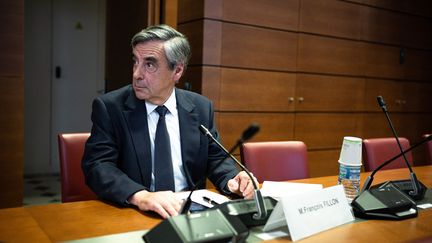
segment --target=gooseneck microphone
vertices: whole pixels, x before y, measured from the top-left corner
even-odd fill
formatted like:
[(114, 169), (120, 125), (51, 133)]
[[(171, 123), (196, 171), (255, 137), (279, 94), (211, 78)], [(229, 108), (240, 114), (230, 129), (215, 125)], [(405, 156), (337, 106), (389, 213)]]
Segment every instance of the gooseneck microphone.
[[(377, 100), (379, 105), (382, 109), (386, 117), (387, 121), (396, 140), (405, 162), (410, 172), (410, 177), (412, 189), (408, 193), (409, 196), (415, 199), (421, 199), (424, 197), (425, 189), (423, 186), (422, 189), (418, 180), (414, 171), (413, 171), (411, 166), (408, 160), (400, 143), (399, 138), (390, 119), (387, 108), (386, 104), (382, 96), (377, 96)], [(377, 169), (380, 168), (379, 166)]]
[[(242, 134), (242, 135), (238, 140), (234, 146), (228, 152), (228, 154), (231, 154), (246, 141), (253, 137), (259, 130), (260, 128), (258, 124), (256, 123), (252, 123)], [(200, 127), (200, 131), (203, 132), (201, 129), (201, 125)]]
[[(415, 200), (419, 200), (423, 198), (427, 188), (418, 180), (409, 163), (405, 154), (420, 145), (429, 140), (431, 140), (432, 136), (427, 137), (427, 138), (404, 151), (391, 121), (389, 117), (386, 105), (382, 97), (378, 95), (377, 101), (384, 112), (391, 129), (400, 149), (401, 153), (390, 159), (384, 162), (374, 170), (366, 180), (361, 193), (351, 203), (355, 216), (362, 218), (394, 219), (399, 220), (408, 218), (417, 217), (418, 212)], [(410, 171), (410, 180), (389, 181), (370, 187), (372, 183), (373, 177), (379, 170), (403, 155), (406, 164)]]
[[(257, 220), (261, 220), (267, 218), (267, 211), (265, 205), (264, 200), (260, 191), (253, 177), (248, 169), (241, 163), (221, 144), (216, 140), (206, 127), (200, 124), (199, 130), (213, 142), (228, 156), (234, 161), (235, 161), (240, 168), (248, 175), (251, 180), (253, 184), (254, 190), (254, 198), (257, 208), (257, 212), (253, 215), (253, 219)], [(244, 132), (242, 137), (236, 145), (240, 145), (244, 141), (251, 137), (259, 130), (259, 126), (255, 124), (248, 129)], [(237, 146), (234, 146), (233, 152)]]
[[(421, 145), (426, 142), (431, 141), (432, 141), (432, 135), (429, 135), (421, 141), (413, 145), (399, 154), (391, 158), (380, 165), (374, 170), (371, 173), (367, 178), (364, 183), (362, 190), (362, 192), (370, 188), (371, 185), (374, 178), (374, 176), (379, 170), (393, 161), (401, 157), (402, 155), (407, 153)], [(422, 186), (420, 186), (421, 189)], [(422, 185), (421, 183), (419, 184)]]
[[(246, 141), (253, 137), (259, 130), (259, 125), (255, 123), (253, 123), (245, 130), (244, 130), (241, 136), (236, 143), (225, 156), (219, 161), (218, 162), (215, 167), (217, 167), (225, 161), (229, 155), (231, 155), (233, 151), (234, 151)], [(199, 186), (205, 182), (206, 178), (207, 177), (204, 177), (196, 183), (192, 188), (180, 211), (178, 212), (181, 214), (185, 214), (189, 212), (192, 203), (192, 199), (191, 198), (193, 193)], [(201, 125), (199, 129), (202, 133), (208, 137), (207, 132), (211, 136), (212, 136), (208, 129)], [(227, 152), (226, 149), (225, 152)]]

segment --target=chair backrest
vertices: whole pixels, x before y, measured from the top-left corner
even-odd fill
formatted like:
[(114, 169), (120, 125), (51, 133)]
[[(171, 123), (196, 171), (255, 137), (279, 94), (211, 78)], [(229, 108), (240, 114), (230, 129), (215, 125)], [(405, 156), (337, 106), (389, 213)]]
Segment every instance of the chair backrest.
[[(426, 147), (426, 164), (428, 165), (432, 165), (432, 140), (431, 140), (427, 142)], [(432, 134), (425, 134), (422, 136), (423, 138), (424, 139), (429, 136), (432, 136)]]
[(60, 160), (61, 176), (61, 188), (62, 202), (68, 202), (88, 200), (97, 198), (95, 194), (91, 191), (85, 183), (84, 176), (81, 167), (81, 161), (83, 156), (85, 143), (90, 135), (90, 133), (65, 133), (58, 135), (58, 140)]
[(287, 180), (308, 178), (309, 176), (307, 160), (307, 149), (305, 144), (300, 141), (270, 141), (268, 142), (256, 142), (244, 143), (241, 149), (241, 158), (245, 165), (261, 183), (266, 180), (271, 181), (282, 181)]
[[(401, 153), (397, 143), (396, 139), (392, 137), (384, 138), (363, 139), (363, 160), (365, 168), (365, 171), (372, 171), (384, 162), (388, 160)], [(402, 168), (406, 167), (406, 165), (403, 156), (399, 157), (399, 158), (382, 168), (384, 170), (389, 169)], [(400, 137), (399, 140), (403, 149), (405, 150), (409, 148), (410, 144), (408, 139)], [(405, 154), (408, 160), (411, 165), (413, 164), (412, 158), (412, 154), (413, 153), (409, 152)]]

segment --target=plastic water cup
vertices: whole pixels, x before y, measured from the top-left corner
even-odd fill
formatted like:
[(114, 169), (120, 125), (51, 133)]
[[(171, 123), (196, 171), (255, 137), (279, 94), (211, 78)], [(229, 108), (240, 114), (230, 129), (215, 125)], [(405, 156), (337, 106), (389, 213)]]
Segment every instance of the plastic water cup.
[(360, 190), (360, 175), (362, 163), (362, 139), (360, 138), (346, 136), (348, 137), (344, 137), (339, 159), (339, 171), (338, 184), (342, 184), (344, 188), (346, 196), (349, 202), (350, 202), (359, 194)]

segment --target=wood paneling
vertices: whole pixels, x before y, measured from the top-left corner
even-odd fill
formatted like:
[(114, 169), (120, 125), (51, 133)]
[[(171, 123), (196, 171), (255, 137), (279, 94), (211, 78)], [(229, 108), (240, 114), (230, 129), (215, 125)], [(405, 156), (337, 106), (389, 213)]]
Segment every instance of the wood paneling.
[(290, 30), (297, 30), (298, 26), (299, 6), (299, 0), (292, 0), (288, 1), (284, 0), (257, 0), (253, 1), (247, 0), (238, 0), (234, 1), (228, 0), (224, 0), (223, 3), (222, 15), (220, 19), (227, 21), (238, 23), (254, 25), (279, 29)]
[[(296, 75), (291, 73), (260, 71), (224, 68), (223, 68), (221, 69), (220, 90), (220, 105), (219, 109), (226, 111), (273, 111), (275, 112), (294, 111), (294, 103), (295, 79)], [(244, 91), (246, 87), (247, 92)]]
[[(334, 175), (338, 174), (339, 170), (339, 165), (338, 161), (340, 153), (340, 149), (334, 149), (332, 150), (326, 150), (308, 151), (309, 173), (310, 177), (316, 177)], [(337, 181), (335, 181), (333, 185), (337, 185)], [(341, 144), (342, 146), (342, 139)]]
[(406, 61), (404, 64), (405, 68), (404, 69), (404, 78), (408, 80), (420, 80), (432, 83), (432, 51), (406, 49)]
[(221, 112), (217, 112), (218, 118), (218, 129), (222, 137), (222, 141), (226, 148), (231, 148), (239, 138), (242, 133), (253, 121), (260, 125), (260, 132), (249, 141), (278, 141), (293, 140), (294, 115), (289, 113), (241, 113)]
[(0, 131), (2, 137), (0, 144), (0, 171), (2, 171), (2, 176), (0, 176), (0, 184), (5, 186), (0, 199), (0, 208), (18, 206), (22, 206), (23, 190), (24, 124), (24, 86), (23, 82), (24, 60), (24, 1), (7, 0), (0, 2), (0, 49), (2, 54), (0, 58)]
[(432, 112), (432, 83), (423, 83), (407, 82), (403, 82), (399, 85), (402, 85), (403, 92), (403, 96), (402, 105), (404, 111), (413, 112)]
[(381, 112), (381, 109), (378, 104), (376, 97), (379, 95), (381, 95), (386, 103), (389, 110), (394, 111), (400, 111), (403, 109), (401, 103), (402, 98), (403, 100), (402, 93), (402, 86), (397, 84), (397, 82), (389, 80), (377, 79), (366, 79), (366, 93), (364, 101), (365, 103), (365, 111), (372, 111)]
[(299, 34), (298, 61), (298, 71), (316, 73), (338, 74), (351, 75), (361, 75), (363, 72), (362, 68), (364, 59), (364, 45), (358, 42), (331, 38), (301, 34)]
[(365, 106), (367, 111), (382, 111), (378, 105), (376, 98), (379, 94), (383, 97), (387, 105), (387, 108), (392, 112), (402, 111), (411, 112), (432, 112), (432, 95), (431, 97), (432, 89), (432, 84), (428, 83), (422, 83), (397, 81), (374, 79), (367, 79), (366, 86)]
[[(307, 144), (311, 160), (311, 176), (335, 174), (338, 168), (337, 161), (343, 137), (351, 135), (364, 138), (392, 136), (384, 116), (376, 101), (376, 95), (382, 95), (386, 101), (394, 123), (406, 137), (415, 138), (420, 131), (420, 127), (430, 127), (430, 123), (419, 124), (421, 115), (430, 115), (432, 68), (431, 30), (432, 20), (418, 15), (417, 7), (399, 1), (373, 0), (344, 1), (328, 0), (298, 0), (290, 1), (276, 0), (202, 1), (180, 0), (180, 8), (179, 29), (185, 31), (193, 46), (192, 66), (184, 78), (192, 80), (192, 88), (213, 100), (217, 111), (216, 120), (223, 140), (229, 148), (252, 121), (260, 122), (262, 130), (253, 141), (278, 140), (301, 140)], [(427, 3), (417, 0), (421, 6), (431, 6)]]
[(24, 10), (22, 1), (18, 1), (15, 3), (11, 3), (14, 2), (9, 0), (0, 2), (1, 11), (0, 9), (0, 45), (2, 49), (2, 53), (0, 56), (0, 74), (3, 76), (23, 76), (23, 58), (24, 50), (23, 46), (24, 30)]
[(432, 7), (432, 2), (429, 0), (416, 0), (404, 1), (384, 0), (346, 0), (352, 2), (356, 2), (366, 4), (373, 6), (387, 9), (391, 10), (402, 11), (402, 12), (415, 14), (432, 17), (432, 15), (431, 11)]
[(178, 3), (178, 23), (188, 22), (192, 20), (202, 19), (204, 16), (204, 5), (205, 1), (204, 0), (200, 1), (192, 0), (179, 0)]
[(404, 15), (395, 12), (387, 11), (381, 9), (373, 8), (367, 7), (369, 8), (364, 8), (365, 14), (364, 28), (363, 37), (366, 40), (371, 40), (379, 42), (386, 43), (398, 44), (402, 43), (402, 37), (404, 33), (402, 28), (404, 21)]
[(316, 0), (302, 0), (301, 2), (299, 26), (299, 31), (303, 32), (320, 34), (333, 36), (344, 37), (357, 40), (361, 38), (362, 28), (362, 12), (363, 8), (356, 5), (340, 1)]
[(272, 70), (285, 71), (296, 71), (297, 35), (292, 33), (283, 31), (231, 24), (223, 23), (222, 28), (222, 42), (223, 52), (221, 52), (221, 65), (232, 67), (248, 68)]
[(375, 77), (386, 78), (403, 79), (404, 77), (404, 65), (400, 64), (400, 48), (382, 45), (374, 44), (364, 44), (365, 59), (364, 74), (367, 77)]
[(362, 125), (362, 116), (358, 114), (328, 113), (297, 113), (295, 117), (294, 138), (296, 140), (304, 141), (309, 149), (334, 149), (338, 148), (340, 149), (344, 136), (352, 136), (361, 137)]
[(245, 0), (239, 0), (235, 1), (225, 0), (216, 1), (212, 0), (204, 0), (200, 1), (190, 0), (179, 0), (179, 22), (188, 22), (205, 18), (208, 19), (216, 19), (230, 22), (253, 25), (288, 30), (297, 30), (298, 24), (299, 0), (292, 0), (288, 1), (284, 0), (274, 0), (270, 1), (264, 0), (257, 0), (253, 1)]
[(296, 93), (296, 111), (363, 111), (363, 101), (365, 93), (365, 82), (363, 78), (355, 78), (331, 76), (315, 75), (298, 74), (297, 78)]
[(130, 41), (135, 34), (141, 30), (147, 27), (147, 2), (149, 1), (134, 0), (132, 1), (125, 2), (119, 1), (106, 1), (106, 38), (105, 43), (106, 47), (105, 69), (106, 91), (110, 91), (131, 83), (132, 79), (132, 69), (131, 48)]

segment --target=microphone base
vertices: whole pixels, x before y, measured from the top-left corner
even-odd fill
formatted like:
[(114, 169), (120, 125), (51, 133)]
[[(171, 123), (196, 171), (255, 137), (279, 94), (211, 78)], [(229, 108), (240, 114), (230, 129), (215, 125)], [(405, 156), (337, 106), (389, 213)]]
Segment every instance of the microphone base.
[(277, 203), (277, 201), (270, 197), (263, 197), (265, 205), (265, 208), (267, 212), (266, 216), (262, 219), (254, 219), (253, 216), (257, 211), (257, 206), (255, 200), (251, 199), (241, 199), (228, 201), (222, 204), (215, 206), (214, 208), (221, 210), (224, 214), (236, 217), (240, 219), (246, 227), (250, 228), (251, 227), (263, 225), (266, 223), (270, 215)]
[(245, 242), (249, 234), (249, 230), (243, 225), (241, 221), (236, 218), (225, 215), (219, 210), (210, 209), (202, 212), (190, 214), (184, 214), (173, 217), (170, 217), (164, 220), (142, 236), (143, 240), (148, 243), (169, 242), (183, 242), (187, 243), (204, 242)]
[(387, 182), (378, 187), (374, 187), (362, 192), (360, 195), (355, 198), (351, 204), (356, 217), (371, 219), (383, 219), (400, 220), (410, 218), (417, 217), (418, 213), (415, 202), (403, 192), (392, 182)]
[[(408, 196), (413, 199), (413, 200), (418, 201), (423, 199), (427, 190), (427, 187), (422, 183), (418, 180), (419, 185), (418, 192), (416, 195), (411, 195), (410, 192), (414, 190), (413, 189), (412, 181), (408, 179), (406, 180), (401, 180), (391, 181), (392, 184)], [(371, 187), (372, 188), (378, 188), (389, 182), (385, 182), (385, 183), (378, 184)]]

